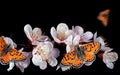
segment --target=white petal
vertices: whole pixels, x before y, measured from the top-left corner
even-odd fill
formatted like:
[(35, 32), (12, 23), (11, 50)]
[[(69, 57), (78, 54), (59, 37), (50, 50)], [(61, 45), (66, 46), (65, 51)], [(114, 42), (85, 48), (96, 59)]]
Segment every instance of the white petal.
[(49, 40), (49, 37), (48, 36), (44, 36), (42, 35), (39, 40), (40, 41), (45, 41)]
[(46, 41), (48, 42), (43, 42), (50, 48), (48, 49), (53, 49), (53, 45), (52, 42)]
[(84, 31), (82, 27), (78, 26), (74, 26), (76, 27), (74, 28), (73, 29), (76, 34), (81, 36), (81, 33), (82, 35)]
[(59, 39), (57, 37), (57, 33), (54, 27), (51, 28), (51, 33), (50, 31), (52, 38), (53, 36), (54, 41), (58, 43), (61, 43)]
[(96, 42), (98, 42), (102, 45), (100, 46), (105, 46), (105, 44), (104, 40), (100, 37), (98, 37), (97, 39), (96, 37)]
[(113, 49), (109, 47), (101, 46), (101, 51), (105, 51), (109, 52), (113, 50)]
[(70, 37), (68, 36), (73, 35), (74, 37), (75, 33), (74, 34), (73, 30), (67, 30), (65, 33), (65, 38)]
[(56, 48), (54, 48), (51, 53), (50, 56), (52, 56), (56, 58), (60, 55), (60, 51)]
[(114, 64), (112, 63), (106, 63), (106, 65), (109, 69), (113, 69), (114, 68)]
[(29, 40), (33, 41), (32, 40), (32, 36), (31, 38), (32, 34), (32, 27), (28, 24), (24, 26), (24, 31)]
[(39, 56), (41, 55), (33, 55), (32, 60), (33, 64), (37, 66), (39, 66), (40, 62), (42, 61), (42, 57)]
[(103, 56), (103, 62), (106, 63), (110, 63), (115, 62), (118, 58), (118, 54), (115, 52), (110, 52), (108, 53), (104, 53)]
[(6, 43), (12, 45), (10, 46), (14, 48), (14, 44), (13, 46), (14, 43), (12, 39), (8, 37), (4, 37), (4, 39)]
[(71, 34), (65, 41), (64, 39), (65, 44), (70, 45), (72, 45), (73, 41), (71, 40), (73, 40), (73, 36)]
[(14, 49), (15, 48), (17, 48), (17, 44), (13, 42)]
[(34, 41), (33, 40), (32, 45), (39, 45), (39, 41)]
[(15, 65), (14, 66), (14, 62), (9, 62), (9, 68), (6, 70), (8, 71), (12, 70)]
[(68, 26), (64, 23), (59, 23), (61, 24), (58, 24), (57, 28), (57, 32), (60, 33), (66, 32), (68, 30)]
[(84, 42), (89, 42), (90, 38), (91, 40), (93, 36), (92, 32), (86, 31), (88, 32), (85, 32), (82, 36), (83, 43)]
[(73, 45), (78, 45), (79, 44), (80, 36), (78, 35), (76, 35), (73, 40)]
[(40, 39), (42, 32), (40, 28), (34, 28), (33, 31), (32, 40), (33, 38), (35, 42), (36, 41)]
[(90, 61), (92, 62), (86, 62), (85, 65), (87, 66), (91, 66), (92, 65), (94, 61)]
[(54, 57), (50, 57), (48, 60), (49, 65), (53, 66), (52, 67), (56, 66), (58, 62), (56, 58)]
[(66, 51), (68, 54), (71, 50), (70, 45), (67, 45), (66, 47)]
[(72, 67), (70, 66), (61, 66), (62, 71), (65, 71), (70, 69)]
[(45, 69), (47, 68), (47, 62), (45, 61), (41, 61), (39, 65), (40, 69), (44, 70)]
[(97, 36), (97, 32), (95, 32), (93, 39), (94, 42), (98, 42), (96, 40)]

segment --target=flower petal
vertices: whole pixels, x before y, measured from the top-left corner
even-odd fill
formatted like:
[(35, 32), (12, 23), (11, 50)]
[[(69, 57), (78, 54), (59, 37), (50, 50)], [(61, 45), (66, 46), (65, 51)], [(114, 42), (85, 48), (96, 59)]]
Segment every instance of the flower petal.
[(114, 64), (112, 63), (106, 63), (106, 65), (109, 69), (113, 69), (114, 68)]
[(51, 28), (51, 33), (50, 31), (52, 38), (53, 36), (54, 41), (58, 43), (62, 43), (61, 42), (57, 37), (57, 33), (54, 27)]
[(71, 50), (70, 45), (67, 45), (66, 48), (66, 53), (69, 53)]
[(60, 33), (66, 32), (69, 28), (68, 27), (65, 23), (59, 23), (57, 27), (57, 32)]
[(47, 62), (45, 61), (41, 61), (39, 64), (40, 69), (44, 70), (45, 69), (47, 68)]
[(56, 66), (58, 62), (56, 58), (54, 57), (50, 57), (48, 60), (49, 65), (53, 66), (52, 67)]
[(84, 33), (81, 38), (82, 38), (83, 42), (89, 42), (90, 40), (90, 38), (91, 40), (93, 36), (92, 32), (88, 31)]
[(39, 66), (40, 62), (42, 61), (42, 57), (41, 56), (36, 54), (37, 55), (33, 55), (32, 60), (33, 64), (37, 66)]
[(75, 29), (72, 25), (72, 30), (73, 30), (75, 34), (76, 32), (76, 34), (81, 36), (81, 33), (82, 35), (84, 31), (82, 27), (80, 26), (75, 26)]
[(42, 35), (39, 40), (40, 41), (45, 41), (49, 40), (49, 37), (47, 36)]
[(52, 56), (56, 58), (60, 55), (60, 51), (56, 48), (53, 48), (52, 53), (51, 51), (50, 56)]
[(73, 41), (73, 36), (71, 34), (65, 41), (64, 39), (65, 44), (70, 45), (72, 45)]
[(92, 65), (94, 61), (90, 61), (92, 62), (86, 62), (85, 65), (87, 66), (91, 66)]
[(12, 48), (14, 48), (14, 43), (12, 39), (8, 37), (4, 37), (4, 39), (6, 43), (11, 45)]
[(78, 45), (79, 44), (80, 36), (78, 35), (76, 35), (73, 40), (73, 45)]
[(32, 34), (32, 27), (28, 24), (24, 26), (24, 31), (29, 40), (33, 41), (32, 40), (32, 36), (31, 38)]
[(107, 52), (109, 53), (104, 53), (103, 56), (103, 62), (106, 63), (110, 63), (115, 62), (118, 58), (118, 54), (115, 52)]
[(9, 62), (9, 68), (6, 70), (8, 71), (12, 70), (15, 65), (14, 66), (14, 62), (10, 61), (12, 62)]
[(42, 34), (42, 32), (40, 28), (34, 28), (33, 31), (32, 39), (35, 41), (39, 40)]

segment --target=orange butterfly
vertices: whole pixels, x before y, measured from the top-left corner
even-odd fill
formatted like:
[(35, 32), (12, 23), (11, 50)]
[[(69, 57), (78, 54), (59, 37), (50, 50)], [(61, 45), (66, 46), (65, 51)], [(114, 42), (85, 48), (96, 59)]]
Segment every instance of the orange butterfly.
[(91, 42), (93, 43), (84, 44), (81, 46), (80, 47), (78, 46), (75, 47), (73, 51), (72, 49), (69, 53), (65, 54), (65, 55), (62, 60), (61, 63), (62, 66), (70, 66), (75, 68), (79, 68), (82, 67), (83, 64), (88, 65), (88, 66), (92, 64), (95, 59), (96, 59), (95, 54), (99, 51), (100, 45), (98, 42)]
[(0, 37), (0, 60), (1, 64), (5, 65), (6, 64), (7, 64), (11, 61), (20, 61), (26, 59), (25, 55), (24, 55), (14, 48), (12, 39), (11, 39), (7, 37)]
[(99, 13), (98, 17), (98, 21), (99, 19), (105, 27), (106, 26), (108, 25), (108, 19), (110, 11), (111, 10), (107, 9)]

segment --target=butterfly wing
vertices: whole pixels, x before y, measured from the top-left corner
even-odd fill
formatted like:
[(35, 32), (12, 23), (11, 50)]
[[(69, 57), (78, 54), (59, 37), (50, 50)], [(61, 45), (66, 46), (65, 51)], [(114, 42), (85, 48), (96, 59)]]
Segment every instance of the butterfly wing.
[(4, 48), (6, 45), (6, 43), (4, 39), (2, 38), (4, 37), (0, 37), (0, 57), (2, 53), (4, 49)]
[(26, 59), (25, 55), (18, 51), (19, 50), (14, 49), (10, 50), (9, 52), (6, 52), (8, 53), (0, 57), (1, 61), (2, 64), (6, 64), (10, 62), (8, 61), (21, 61)]
[(69, 53), (65, 54), (65, 55), (62, 60), (61, 63), (62, 65), (67, 66), (71, 66), (76, 68), (80, 66), (81, 64), (82, 66), (82, 60), (80, 60), (80, 58), (76, 55), (74, 50), (71, 50)]
[(98, 42), (93, 42), (91, 43), (85, 44), (81, 47), (84, 49), (84, 60), (85, 64), (87, 62), (92, 62), (96, 59), (95, 54), (99, 51), (100, 45)]

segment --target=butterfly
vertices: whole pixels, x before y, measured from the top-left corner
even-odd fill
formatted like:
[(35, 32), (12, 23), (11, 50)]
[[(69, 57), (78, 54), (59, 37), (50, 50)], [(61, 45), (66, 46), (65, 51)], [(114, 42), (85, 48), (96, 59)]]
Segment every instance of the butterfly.
[(7, 37), (0, 37), (0, 63), (4, 65), (8, 64), (10, 61), (21, 61), (26, 59), (25, 55), (24, 55), (20, 52), (14, 48), (12, 39), (11, 39)]
[(98, 18), (97, 16), (98, 20), (100, 20), (104, 26), (107, 26), (108, 24), (108, 19), (110, 11), (111, 10), (107, 9), (99, 13)]
[(80, 46), (75, 46), (73, 50), (72, 50), (68, 53), (64, 55), (63, 59), (61, 61), (61, 65), (64, 66), (70, 66), (75, 68), (79, 68), (82, 67), (83, 64), (89, 65), (88, 66), (92, 64), (92, 62), (96, 59), (95, 54), (99, 51), (100, 47), (100, 43), (96, 42), (92, 42), (90, 43), (84, 44), (79, 47)]

